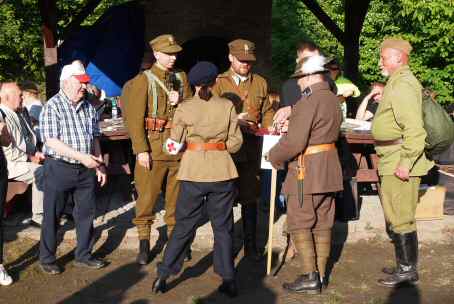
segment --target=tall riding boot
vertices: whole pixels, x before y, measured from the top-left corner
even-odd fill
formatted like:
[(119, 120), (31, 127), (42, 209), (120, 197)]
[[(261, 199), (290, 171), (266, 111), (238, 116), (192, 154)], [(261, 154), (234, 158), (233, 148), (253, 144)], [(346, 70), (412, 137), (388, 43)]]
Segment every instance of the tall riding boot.
[(256, 240), (257, 213), (257, 204), (244, 204), (241, 208), (243, 227), (244, 249), (244, 253), (245, 257), (249, 258), (255, 261), (259, 261), (263, 257), (259, 253), (257, 249)]
[(148, 239), (141, 239), (139, 245), (139, 252), (136, 260), (138, 264), (143, 265), (144, 265), (148, 264), (149, 260), (150, 247), (150, 243)]
[(396, 270), (393, 274), (386, 278), (378, 281), (380, 285), (387, 287), (394, 287), (402, 283), (413, 283), (417, 282), (419, 278), (417, 271), (418, 250), (418, 246), (417, 231), (404, 234), (395, 234), (395, 241), (394, 245), (397, 246), (396, 251), (396, 260), (397, 266)]
[(331, 230), (324, 230), (320, 231), (315, 231), (314, 234), (315, 249), (317, 258), (317, 267), (319, 272), (322, 285), (326, 285), (327, 282), (324, 280), (326, 273), (326, 266), (330, 255), (331, 247)]
[(298, 252), (298, 256), (301, 260), (302, 268), (302, 274), (293, 282), (283, 284), (283, 288), (292, 292), (302, 293), (319, 294), (321, 290), (321, 284), (319, 275), (316, 269), (316, 260), (313, 237), (311, 230), (305, 230), (292, 234), (292, 239)]
[[(396, 266), (386, 266), (382, 268), (382, 272), (386, 274), (391, 275), (395, 273), (400, 263), (400, 258), (402, 255), (400, 246), (396, 246), (394, 245), (395, 254)], [(396, 236), (397, 234), (393, 232), (389, 226), (388, 224), (387, 226), (387, 233), (390, 238), (391, 238), (391, 242), (394, 244), (396, 244)]]

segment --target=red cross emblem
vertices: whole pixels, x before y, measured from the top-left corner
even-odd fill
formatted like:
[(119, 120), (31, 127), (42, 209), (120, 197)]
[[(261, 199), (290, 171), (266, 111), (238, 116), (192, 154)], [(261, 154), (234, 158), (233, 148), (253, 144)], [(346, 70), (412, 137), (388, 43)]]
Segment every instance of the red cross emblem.
[(167, 149), (169, 153), (176, 152), (176, 148), (174, 143), (172, 142), (167, 144)]

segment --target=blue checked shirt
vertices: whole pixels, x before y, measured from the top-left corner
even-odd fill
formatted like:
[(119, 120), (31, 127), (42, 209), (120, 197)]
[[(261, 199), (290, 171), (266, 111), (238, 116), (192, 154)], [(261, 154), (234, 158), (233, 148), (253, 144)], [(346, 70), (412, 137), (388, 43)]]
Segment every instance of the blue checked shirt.
[(94, 138), (100, 136), (96, 111), (92, 105), (85, 100), (81, 101), (74, 107), (62, 90), (47, 102), (40, 115), (39, 127), (42, 140), (44, 143), (44, 154), (52, 157), (76, 164), (81, 162), (59, 155), (45, 144), (47, 139), (52, 138), (58, 139), (72, 148), (77, 151), (88, 154), (93, 154), (94, 150)]

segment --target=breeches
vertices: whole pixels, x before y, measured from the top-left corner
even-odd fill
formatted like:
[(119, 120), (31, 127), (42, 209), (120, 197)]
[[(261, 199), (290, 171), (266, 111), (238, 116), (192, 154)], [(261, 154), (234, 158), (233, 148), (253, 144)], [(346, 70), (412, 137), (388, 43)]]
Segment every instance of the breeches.
[(175, 224), (175, 212), (177, 197), (179, 189), (179, 183), (177, 179), (177, 174), (179, 167), (179, 161), (152, 161), (152, 167), (149, 171), (137, 162), (135, 168), (135, 184), (138, 194), (138, 198), (136, 204), (136, 216), (133, 221), (138, 229), (139, 239), (149, 239), (151, 227), (154, 219), (153, 209), (161, 191), (165, 191), (165, 209), (166, 213), (164, 219), (168, 230), (172, 230)]
[(416, 225), (415, 214), (417, 205), (419, 198), (419, 187), (421, 179), (420, 177), (410, 177), (409, 181), (403, 181), (393, 175), (387, 175), (385, 176), (381, 176), (381, 189), (382, 203), (385, 219), (389, 224), (392, 231), (401, 234), (416, 231)]
[(314, 231), (323, 230), (329, 230), (333, 227), (335, 212), (334, 193), (323, 193), (321, 194), (307, 194), (303, 195), (303, 203), (301, 206), (297, 195), (288, 195), (288, 202), (287, 213), (288, 233), (294, 233), (303, 230), (310, 230)]

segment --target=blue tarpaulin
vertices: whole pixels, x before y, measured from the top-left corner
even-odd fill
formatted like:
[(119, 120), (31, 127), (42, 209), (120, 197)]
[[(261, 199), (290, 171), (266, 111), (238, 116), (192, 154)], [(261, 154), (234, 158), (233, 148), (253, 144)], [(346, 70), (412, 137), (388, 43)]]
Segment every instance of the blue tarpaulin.
[(121, 95), (121, 89), (126, 81), (134, 77), (139, 71), (144, 51), (144, 31), (145, 27), (144, 12), (143, 8), (136, 3), (132, 2), (110, 8), (93, 26), (88, 27), (84, 27), (78, 32), (74, 34), (65, 41), (59, 49), (59, 58), (61, 58), (61, 65), (69, 64), (74, 60), (80, 60), (87, 65), (87, 73), (91, 76), (93, 84), (105, 91), (108, 97), (117, 96)]

